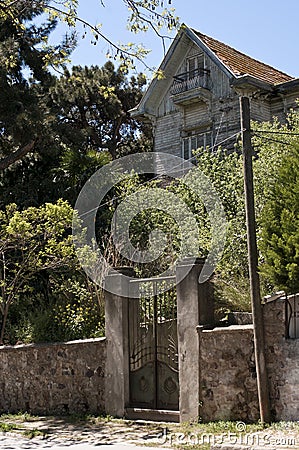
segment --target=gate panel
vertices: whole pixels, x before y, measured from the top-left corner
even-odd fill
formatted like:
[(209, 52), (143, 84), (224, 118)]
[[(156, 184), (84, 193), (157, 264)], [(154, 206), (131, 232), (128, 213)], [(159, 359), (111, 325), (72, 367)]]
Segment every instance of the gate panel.
[(299, 337), (299, 295), (290, 295), (287, 299), (287, 334), (289, 338), (294, 339), (298, 339)]
[(146, 279), (131, 282), (133, 289), (138, 289), (140, 299), (130, 299), (129, 308), (129, 363), (130, 385), (130, 406), (151, 409), (179, 410), (179, 402), (178, 362), (177, 339), (176, 298), (176, 290), (173, 286), (166, 292), (158, 293), (163, 289), (173, 285), (174, 277)]

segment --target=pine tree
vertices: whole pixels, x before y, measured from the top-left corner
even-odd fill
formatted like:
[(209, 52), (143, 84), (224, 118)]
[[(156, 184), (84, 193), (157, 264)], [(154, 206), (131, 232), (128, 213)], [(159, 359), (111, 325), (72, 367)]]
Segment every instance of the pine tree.
[(299, 169), (299, 143), (293, 145), (291, 151), (282, 157), (276, 183), (273, 188), (272, 198), (266, 204), (262, 213), (261, 250), (265, 260), (261, 267), (263, 272), (276, 287), (284, 290), (289, 293), (294, 293), (299, 291), (299, 181), (298, 177)]
[(2, 192), (0, 207), (11, 202), (17, 203), (20, 207), (37, 206), (45, 202), (52, 202), (61, 198), (68, 199), (73, 205), (82, 186), (93, 173), (113, 158), (136, 152), (151, 150), (151, 135), (149, 127), (131, 118), (129, 112), (140, 100), (145, 79), (142, 74), (130, 78), (108, 61), (103, 67), (75, 67), (70, 70), (66, 70), (60, 78), (52, 77), (48, 92), (43, 94), (43, 103), (45, 119), (43, 126), (43, 134), (35, 145), (34, 152), (27, 155), (5, 172), (5, 176), (0, 181)]
[(119, 69), (115, 68), (112, 62), (108, 62), (102, 67), (95, 66), (87, 67), (74, 66), (71, 71), (66, 70), (64, 76), (57, 80), (51, 91), (50, 97), (52, 110), (58, 115), (57, 130), (64, 144), (72, 149), (86, 153), (89, 148), (98, 152), (108, 151), (112, 159), (137, 150), (133, 147), (143, 126), (130, 117), (129, 111), (140, 101), (142, 93), (142, 87), (145, 83), (145, 77), (141, 74), (136, 77), (129, 78)]
[(2, 5), (0, 12), (0, 135), (0, 170), (4, 170), (30, 152), (35, 148), (38, 141), (44, 140), (47, 117), (47, 110), (44, 103), (44, 96), (53, 82), (53, 76), (49, 69), (50, 65), (56, 67), (62, 64), (75, 45), (75, 35), (67, 36), (60, 45), (54, 46), (44, 45), (57, 23), (53, 18), (39, 26), (35, 25), (35, 19), (44, 12), (38, 2), (33, 2), (24, 9), (24, 2), (14, 2), (14, 14), (4, 13)]

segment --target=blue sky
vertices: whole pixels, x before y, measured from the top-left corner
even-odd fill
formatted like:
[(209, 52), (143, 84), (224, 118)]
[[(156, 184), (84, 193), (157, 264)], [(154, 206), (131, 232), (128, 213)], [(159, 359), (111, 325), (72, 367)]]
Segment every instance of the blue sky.
[[(298, 0), (286, 0), (282, 2), (270, 0), (252, 0), (248, 3), (235, 0), (204, 0), (172, 0), (172, 4), (181, 20), (189, 26), (222, 41), (251, 56), (294, 76), (299, 78), (299, 43), (298, 34), (299, 4)], [(162, 46), (158, 38), (150, 33), (132, 35), (126, 31), (126, 21), (127, 13), (122, 0), (104, 0), (105, 7), (101, 6), (101, 0), (80, 0), (79, 15), (93, 24), (103, 23), (102, 31), (115, 41), (130, 42), (128, 41), (141, 42), (152, 51), (147, 61), (150, 66), (159, 66), (163, 56)], [(72, 64), (91, 65), (101, 65), (105, 63), (107, 47), (105, 43), (101, 42), (96, 46), (90, 45), (90, 38), (79, 39), (79, 45), (72, 56)]]

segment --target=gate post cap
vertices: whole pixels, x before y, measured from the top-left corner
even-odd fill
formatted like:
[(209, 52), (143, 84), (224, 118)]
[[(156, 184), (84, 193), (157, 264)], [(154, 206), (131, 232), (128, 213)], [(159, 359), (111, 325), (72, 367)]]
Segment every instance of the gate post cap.
[(177, 266), (187, 266), (204, 265), (206, 260), (206, 257), (187, 257), (177, 262)]
[(108, 272), (108, 276), (118, 275), (133, 276), (133, 277), (135, 276), (135, 272), (133, 268), (128, 266), (116, 266), (111, 268), (110, 268)]

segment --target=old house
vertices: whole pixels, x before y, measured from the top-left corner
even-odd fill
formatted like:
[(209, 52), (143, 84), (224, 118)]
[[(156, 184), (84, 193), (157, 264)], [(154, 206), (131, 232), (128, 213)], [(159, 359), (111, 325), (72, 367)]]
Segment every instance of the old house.
[(275, 117), (284, 123), (288, 111), (296, 106), (296, 100), (299, 96), (299, 80), (242, 53), (225, 44), (183, 25), (175, 38), (160, 67), (164, 74), (164, 79), (154, 79), (149, 86), (140, 103), (131, 113), (134, 117), (152, 122), (154, 137), (154, 149), (158, 152), (166, 152), (188, 159), (192, 156), (192, 150), (201, 147), (215, 148), (220, 145), (225, 148), (234, 148), (240, 128), (239, 94), (249, 95), (251, 99), (251, 118), (257, 121), (270, 121)]

